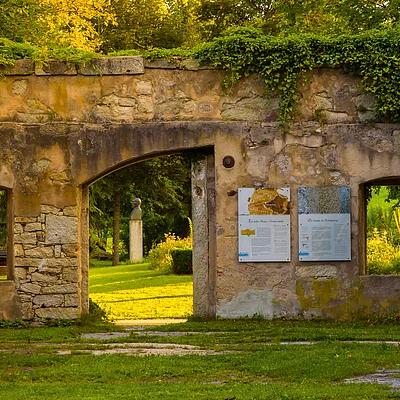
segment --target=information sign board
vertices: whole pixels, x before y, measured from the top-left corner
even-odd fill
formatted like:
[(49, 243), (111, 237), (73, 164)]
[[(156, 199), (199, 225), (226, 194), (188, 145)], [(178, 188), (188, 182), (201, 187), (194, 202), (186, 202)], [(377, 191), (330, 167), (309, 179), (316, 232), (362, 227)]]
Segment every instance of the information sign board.
[(351, 231), (350, 208), (350, 188), (346, 186), (331, 186), (329, 187), (301, 187), (298, 189), (299, 219), (299, 261), (337, 261), (341, 260), (346, 261), (351, 260)]
[(290, 188), (284, 188), (279, 189), (271, 188), (239, 188), (238, 197), (239, 225), (239, 249), (238, 260), (241, 262), (257, 262), (290, 261)]

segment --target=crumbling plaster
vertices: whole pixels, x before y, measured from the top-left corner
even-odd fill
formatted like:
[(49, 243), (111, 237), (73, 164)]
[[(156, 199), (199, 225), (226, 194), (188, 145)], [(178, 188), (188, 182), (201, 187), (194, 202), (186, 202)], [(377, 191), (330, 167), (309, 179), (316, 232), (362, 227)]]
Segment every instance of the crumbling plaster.
[[(0, 83), (0, 186), (11, 190), (12, 199), (10, 208), (13, 230), (10, 241), (15, 253), (9, 260), (8, 294), (0, 296), (0, 311), (8, 318), (20, 318), (39, 322), (46, 318), (75, 318), (87, 310), (87, 252), (87, 185), (102, 176), (126, 165), (160, 154), (203, 148), (213, 150), (202, 170), (194, 171), (193, 198), (199, 231), (196, 239), (200, 263), (195, 269), (195, 314), (204, 317), (300, 317), (352, 318), (370, 313), (385, 313), (398, 309), (400, 297), (400, 280), (398, 276), (382, 277), (363, 276), (362, 237), (360, 230), (360, 184), (384, 177), (398, 177), (400, 168), (400, 125), (364, 123), (374, 117), (374, 99), (361, 91), (359, 79), (345, 75), (339, 70), (320, 70), (308, 73), (309, 83), (302, 88), (299, 117), (284, 131), (277, 122), (279, 98), (265, 99), (263, 82), (254, 74), (225, 91), (221, 86), (223, 71), (197, 67), (196, 62), (184, 60), (177, 66), (161, 60), (146, 62), (140, 57), (115, 57), (96, 60), (82, 68), (55, 60), (42, 67), (27, 59), (17, 62)], [(347, 185), (351, 187), (352, 239), (352, 260), (348, 262), (298, 262), (297, 187), (316, 185)], [(237, 205), (237, 188), (258, 186), (291, 187), (291, 261), (284, 263), (237, 263), (238, 226)], [(223, 158), (228, 155), (236, 161), (232, 168), (223, 167)], [(210, 222), (199, 224), (203, 217)]]

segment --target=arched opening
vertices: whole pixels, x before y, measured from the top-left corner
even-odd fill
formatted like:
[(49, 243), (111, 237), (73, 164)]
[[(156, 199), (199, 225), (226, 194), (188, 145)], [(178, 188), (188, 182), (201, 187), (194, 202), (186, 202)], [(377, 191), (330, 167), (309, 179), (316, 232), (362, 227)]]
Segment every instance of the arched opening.
[[(193, 313), (198, 316), (207, 317), (215, 315), (215, 237), (215, 207), (214, 202), (215, 196), (214, 157), (212, 148), (202, 148), (195, 151), (178, 152), (192, 159), (191, 174), (191, 186), (190, 190), (191, 196), (193, 236), (193, 279), (194, 283), (193, 294)], [(89, 274), (90, 262), (89, 257), (90, 243), (89, 239), (90, 203), (90, 185), (102, 178), (116, 171), (120, 171), (131, 166), (139, 166), (141, 162), (151, 160), (161, 156), (165, 157), (178, 154), (176, 152), (160, 153), (131, 159), (100, 174), (82, 186), (81, 219), (81, 255), (80, 284), (81, 312), (88, 312), (89, 286)], [(145, 250), (149, 250), (149, 242), (145, 240)], [(152, 182), (150, 180), (147, 185), (151, 186)]]
[(360, 216), (361, 252), (360, 256), (362, 267), (361, 273), (368, 275), (396, 275), (400, 274), (400, 178), (396, 177), (390, 177), (364, 183), (361, 187)]

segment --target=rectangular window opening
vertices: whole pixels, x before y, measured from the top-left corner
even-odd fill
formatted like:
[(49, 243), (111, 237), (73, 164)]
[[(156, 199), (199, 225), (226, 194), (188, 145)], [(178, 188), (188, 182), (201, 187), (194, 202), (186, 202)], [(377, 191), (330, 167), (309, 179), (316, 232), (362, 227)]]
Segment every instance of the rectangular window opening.
[(400, 274), (400, 181), (396, 181), (397, 184), (384, 184), (374, 183), (365, 185), (366, 220), (366, 230), (365, 273), (368, 275), (396, 275)]

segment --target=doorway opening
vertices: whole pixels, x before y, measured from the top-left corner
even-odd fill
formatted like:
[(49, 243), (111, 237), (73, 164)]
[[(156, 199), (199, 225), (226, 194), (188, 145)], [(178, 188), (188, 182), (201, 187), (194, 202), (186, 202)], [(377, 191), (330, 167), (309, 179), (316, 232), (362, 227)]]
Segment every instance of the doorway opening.
[[(192, 158), (184, 154), (177, 155), (165, 155), (132, 164), (118, 170), (89, 185), (89, 298), (106, 312), (109, 319), (120, 320), (186, 318), (193, 313), (193, 278), (191, 261), (192, 241), (191, 205), (192, 201), (191, 178), (191, 166)], [(133, 250), (130, 235), (131, 214), (134, 200), (140, 198), (141, 215), (143, 238), (143, 261), (132, 262), (129, 252)], [(191, 253), (183, 271), (177, 272), (175, 255), (178, 249)]]
[(396, 179), (373, 181), (364, 186), (365, 195), (365, 234), (366, 238), (365, 253), (365, 273), (369, 275), (396, 275), (400, 274), (400, 180)]

